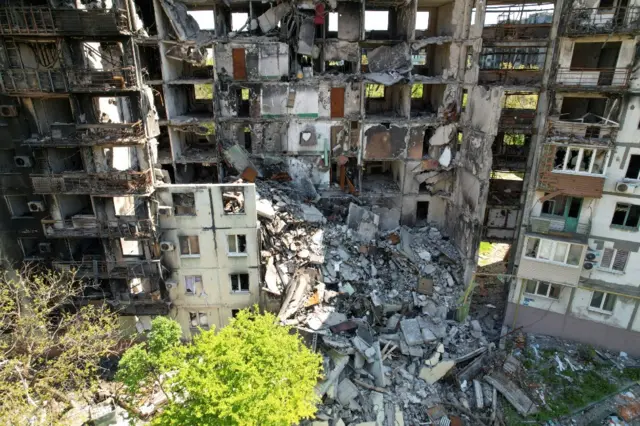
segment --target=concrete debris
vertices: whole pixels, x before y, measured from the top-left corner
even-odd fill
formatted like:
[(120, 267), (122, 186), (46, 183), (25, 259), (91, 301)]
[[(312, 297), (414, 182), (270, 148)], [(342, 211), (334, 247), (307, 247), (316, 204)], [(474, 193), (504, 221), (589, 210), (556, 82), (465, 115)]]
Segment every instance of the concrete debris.
[[(270, 294), (282, 294), (282, 304), (272, 307), (282, 323), (293, 325), (323, 355), (325, 378), (316, 387), (317, 394), (323, 399), (316, 416), (317, 421), (328, 420), (330, 424), (360, 424), (384, 425), (419, 424), (424, 421), (425, 401), (441, 401), (449, 403), (477, 401), (474, 387), (469, 386), (464, 395), (448, 397), (454, 385), (443, 379), (462, 358), (467, 363), (475, 362), (486, 349), (476, 334), (488, 332), (483, 322), (480, 328), (469, 318), (461, 323), (451, 319), (464, 290), (461, 277), (462, 267), (457, 251), (446, 236), (435, 227), (410, 228), (403, 226), (392, 227), (379, 216), (388, 206), (365, 207), (354, 204), (336, 206), (308, 205), (309, 192), (295, 183), (258, 181), (256, 185), (264, 213), (259, 215), (265, 288)], [(479, 369), (468, 380), (469, 384), (480, 373)]]
[(371, 73), (380, 73), (393, 71), (399, 73), (405, 73), (411, 70), (412, 66), (409, 44), (403, 42), (394, 46), (381, 46), (367, 53), (368, 68)]
[(494, 370), (490, 375), (485, 376), (484, 380), (495, 387), (514, 407), (523, 417), (538, 412), (538, 408), (532, 400), (514, 383), (510, 380), (502, 373)]
[(273, 29), (277, 27), (278, 24), (285, 15), (290, 11), (291, 7), (290, 3), (282, 3), (278, 5), (269, 9), (265, 13), (258, 17), (258, 23), (261, 31), (266, 34)]
[(433, 146), (440, 146), (445, 145), (451, 142), (453, 138), (456, 133), (457, 129), (456, 125), (452, 123), (436, 128), (434, 133), (429, 140), (429, 144)]

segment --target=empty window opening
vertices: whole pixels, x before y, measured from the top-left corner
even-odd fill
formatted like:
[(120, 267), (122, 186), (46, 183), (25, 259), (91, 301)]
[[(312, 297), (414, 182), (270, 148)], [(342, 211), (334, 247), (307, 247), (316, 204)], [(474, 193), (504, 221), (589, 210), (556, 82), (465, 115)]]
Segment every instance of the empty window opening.
[(365, 93), (367, 98), (380, 99), (385, 97), (385, 86), (380, 84), (367, 84), (366, 89), (366, 93)]
[(200, 30), (214, 30), (215, 26), (214, 11), (212, 10), (195, 10), (186, 12), (195, 19), (198, 24)]
[(561, 286), (541, 281), (525, 280), (526, 282), (525, 292), (527, 293), (554, 299), (558, 299), (560, 295), (561, 290)]
[(338, 13), (336, 12), (330, 12), (329, 15), (328, 31), (331, 32), (338, 32)]
[(420, 49), (416, 54), (412, 54), (412, 64), (415, 68), (416, 69), (415, 73), (418, 74), (424, 74), (424, 72), (421, 72), (421, 67), (423, 67), (428, 64), (427, 63), (427, 53), (426, 49)]
[(629, 164), (626, 171), (625, 178), (637, 180), (640, 179), (640, 155), (631, 155), (630, 158)]
[(222, 191), (222, 197), (224, 212), (226, 214), (245, 214), (245, 208), (244, 187), (223, 187), (221, 191)]
[(138, 203), (135, 196), (123, 196), (121, 197), (113, 197), (114, 214), (119, 217), (122, 216), (136, 216), (136, 208)]
[(402, 161), (368, 161), (364, 163), (365, 168), (364, 173), (365, 176), (362, 182), (363, 191), (371, 191), (375, 192), (386, 191), (398, 191), (400, 178), (399, 168), (402, 164)]
[[(616, 67), (619, 52), (622, 45), (620, 41), (614, 42), (609, 41), (605, 43), (575, 43), (570, 68), (571, 70), (580, 71), (592, 71), (595, 69), (611, 69)], [(602, 73), (601, 77), (609, 73)]]
[(174, 214), (177, 216), (196, 216), (195, 193), (172, 193), (172, 197), (174, 209)]
[(590, 304), (590, 308), (596, 310), (608, 312), (612, 312), (615, 306), (616, 300), (616, 295), (609, 293), (602, 292), (598, 291), (594, 291), (592, 297)]
[(240, 309), (231, 309), (231, 314), (232, 318), (236, 318), (238, 315), (240, 311)]
[(561, 171), (601, 175), (605, 173), (606, 169), (606, 159), (608, 154), (606, 150), (598, 150), (585, 148), (567, 147), (557, 146), (554, 163), (554, 170)]
[(428, 219), (429, 207), (429, 202), (427, 201), (418, 201), (416, 204), (416, 217), (417, 221), (427, 221)]
[(623, 203), (617, 203), (614, 212), (611, 223), (612, 226), (616, 226), (636, 230), (638, 227), (640, 216), (640, 205), (635, 205)]
[[(95, 215), (92, 202), (90, 196), (86, 195), (57, 194), (55, 197), (58, 205), (58, 210), (62, 219), (70, 219), (76, 216), (81, 216), (85, 217), (89, 216), (93, 217)], [(93, 218), (94, 222), (95, 218)]]
[(333, 61), (325, 61), (325, 72), (332, 73), (342, 73), (346, 74), (350, 73), (354, 73), (356, 69), (356, 63), (354, 62), (343, 60), (337, 60)]
[(26, 196), (19, 195), (17, 196), (4, 196), (10, 213), (12, 218), (28, 218), (32, 217), (34, 212), (40, 211), (44, 211), (44, 203), (40, 201), (35, 201), (29, 202), (29, 198)]
[(244, 134), (244, 147), (250, 154), (252, 151), (252, 135), (251, 128), (249, 127), (244, 127), (243, 136)]
[(416, 22), (415, 29), (417, 30), (421, 30), (423, 31), (428, 29), (429, 27), (429, 19), (430, 13), (425, 11), (418, 11), (416, 14)]
[(37, 238), (18, 238), (18, 243), (23, 253), (24, 258), (28, 259), (29, 258), (36, 257), (42, 254), (39, 248), (39, 244)]
[(250, 101), (252, 94), (252, 90), (248, 88), (236, 88), (237, 108), (237, 117), (250, 117)]
[(142, 241), (132, 240), (127, 240), (121, 237), (120, 243), (122, 255), (126, 257), (139, 257), (143, 256), (144, 252), (142, 244)]
[(249, 28), (248, 23), (249, 18), (249, 14), (244, 12), (235, 12), (231, 14), (232, 31), (248, 31)]
[(238, 234), (229, 234), (227, 240), (228, 238), (228, 248), (229, 254), (246, 254), (246, 235)]
[(193, 329), (201, 328), (205, 328), (205, 329), (209, 327), (208, 317), (206, 313), (202, 312), (189, 312), (189, 316), (190, 326)]
[(189, 275), (185, 277), (185, 294), (191, 295), (195, 295), (198, 291), (198, 290), (202, 291), (202, 277), (199, 275)]
[(425, 158), (428, 154), (430, 147), (429, 141), (434, 134), (435, 132), (435, 128), (431, 127), (427, 127), (425, 130), (423, 141), (422, 154), (423, 152), (423, 158)]
[(230, 276), (231, 288), (232, 292), (249, 292), (249, 274), (242, 273), (240, 274), (231, 274)]
[(194, 95), (196, 100), (209, 100), (213, 99), (213, 84), (193, 84)]
[(387, 31), (389, 27), (389, 11), (377, 11), (365, 10), (365, 31)]
[(179, 239), (180, 248), (180, 252), (181, 256), (195, 256), (199, 257), (200, 253), (199, 242), (199, 236), (180, 236)]
[(537, 108), (538, 94), (528, 93), (526, 94), (505, 94), (503, 98), (503, 103), (502, 107), (506, 109), (523, 109), (534, 110)]

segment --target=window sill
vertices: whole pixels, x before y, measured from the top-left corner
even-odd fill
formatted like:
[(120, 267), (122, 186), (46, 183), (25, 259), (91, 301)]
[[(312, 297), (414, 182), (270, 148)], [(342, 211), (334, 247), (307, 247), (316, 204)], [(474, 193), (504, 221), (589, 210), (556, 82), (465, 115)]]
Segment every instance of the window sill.
[(239, 295), (249, 295), (252, 293), (248, 290), (245, 291), (243, 290), (239, 291), (231, 291), (230, 294)]
[(611, 316), (609, 315), (613, 315), (613, 311), (607, 311), (589, 306), (587, 309), (592, 312), (596, 313)]
[(248, 257), (248, 254), (246, 253), (228, 253), (228, 257)]
[(529, 260), (534, 261), (556, 265), (561, 266), (577, 269), (579, 269), (581, 265), (573, 265), (565, 263), (548, 260), (536, 258), (533, 258), (525, 255), (524, 257)]
[(639, 232), (639, 228), (637, 227), (633, 227), (627, 226), (610, 224), (610, 229), (614, 229), (629, 232)]
[(185, 255), (181, 254), (180, 257), (181, 258), (198, 258), (202, 257), (198, 254), (197, 255), (193, 254), (189, 255)]
[(246, 213), (244, 212), (235, 213), (231, 212), (224, 212), (224, 216), (246, 216)]
[(529, 293), (525, 291), (524, 294), (528, 296), (531, 296), (539, 298), (556, 302), (559, 301), (559, 298), (555, 298), (548, 296), (538, 295), (540, 294)]
[(552, 172), (554, 173), (571, 175), (586, 176), (605, 178), (605, 174), (597, 174), (585, 172), (566, 171), (564, 170), (553, 170)]
[(610, 273), (616, 275), (625, 275), (625, 272), (623, 271), (618, 271), (604, 268), (596, 267), (596, 270), (603, 272)]

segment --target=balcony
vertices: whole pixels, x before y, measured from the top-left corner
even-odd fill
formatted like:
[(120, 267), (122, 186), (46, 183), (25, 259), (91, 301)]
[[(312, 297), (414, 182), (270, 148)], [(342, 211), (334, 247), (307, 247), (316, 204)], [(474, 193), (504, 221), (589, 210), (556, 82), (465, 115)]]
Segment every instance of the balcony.
[[(548, 140), (554, 141), (575, 142), (573, 143), (595, 145), (607, 147), (612, 145), (616, 138), (619, 127), (619, 125), (613, 121), (601, 118), (590, 113), (580, 121), (569, 121), (561, 120), (559, 116), (550, 116), (548, 119), (548, 131), (547, 136)], [(585, 118), (597, 122), (584, 122)]]
[(48, 93), (65, 93), (68, 91), (63, 72), (59, 70), (12, 69), (0, 70), (0, 90), (9, 95), (14, 95), (18, 94), (22, 95)]
[(81, 125), (62, 123), (57, 123), (50, 125), (51, 131), (49, 135), (33, 137), (22, 141), (23, 145), (34, 147), (72, 147), (95, 146), (102, 145), (111, 146), (144, 144), (146, 140), (145, 131), (141, 120), (135, 123), (111, 123), (89, 124), (79, 124)]
[(77, 278), (100, 279), (124, 279), (147, 278), (160, 276), (160, 260), (152, 261), (119, 262), (94, 259), (86, 259), (82, 261), (56, 261), (52, 262), (52, 266), (56, 269), (62, 271), (74, 271)]
[(590, 230), (590, 223), (575, 223), (576, 219), (567, 218), (560, 216), (547, 215), (543, 214), (539, 216), (531, 218), (527, 231), (532, 233), (552, 236), (556, 237), (565, 238), (570, 241), (587, 244), (588, 237)]
[(99, 35), (116, 35), (129, 33), (129, 22), (127, 11), (123, 9), (56, 9), (35, 6), (17, 7), (0, 7), (0, 34), (8, 36), (29, 35), (76, 35), (80, 36)]
[(566, 238), (536, 233), (528, 231), (524, 248), (518, 269), (517, 275), (521, 278), (554, 282), (572, 286), (576, 286), (580, 278), (585, 250), (587, 246), (584, 238), (576, 239)]
[(95, 216), (85, 215), (77, 215), (67, 220), (63, 220), (43, 219), (41, 222), (43, 226), (45, 236), (48, 238), (71, 238), (76, 237), (83, 238), (88, 237), (111, 238), (146, 239), (155, 237), (155, 228), (152, 220), (130, 220), (122, 219), (99, 222)]
[(564, 31), (565, 35), (590, 35), (620, 33), (632, 33), (640, 30), (640, 7), (635, 6), (631, 7), (603, 8), (579, 8), (571, 10), (567, 17), (567, 23), (564, 27)]
[(478, 78), (479, 84), (493, 84), (519, 86), (537, 86), (541, 84), (543, 72), (539, 69), (480, 69)]
[(35, 194), (83, 194), (116, 196), (133, 194), (144, 195), (151, 193), (153, 189), (152, 169), (143, 172), (127, 171), (104, 173), (96, 173), (74, 172), (48, 175), (44, 174), (40, 175), (32, 174), (31, 179)]
[(626, 68), (559, 68), (556, 75), (555, 84), (556, 88), (563, 88), (584, 90), (605, 91), (614, 91), (623, 90), (629, 85), (630, 69)]
[(107, 70), (94, 70), (90, 69), (80, 70), (68, 70), (66, 74), (71, 92), (91, 92), (98, 91), (102, 92), (119, 91), (126, 91), (137, 90), (135, 67), (124, 67), (122, 68), (115, 68)]

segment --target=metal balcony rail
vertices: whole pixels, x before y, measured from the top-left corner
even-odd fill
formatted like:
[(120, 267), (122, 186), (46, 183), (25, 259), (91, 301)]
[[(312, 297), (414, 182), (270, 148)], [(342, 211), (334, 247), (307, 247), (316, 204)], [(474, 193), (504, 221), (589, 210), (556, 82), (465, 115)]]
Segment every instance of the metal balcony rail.
[(632, 32), (640, 29), (640, 7), (636, 6), (630, 7), (600, 8), (579, 8), (569, 11), (565, 27), (565, 34), (603, 34), (627, 32)]
[(112, 142), (129, 139), (137, 139), (145, 137), (145, 133), (142, 121), (138, 121), (134, 123), (111, 123), (85, 124), (77, 125), (76, 128), (80, 134), (80, 138), (84, 140), (102, 140)]
[(0, 8), (0, 35), (44, 35), (49, 34), (72, 35), (99, 35), (118, 34), (129, 30), (129, 19), (125, 9), (54, 9), (46, 7), (32, 6), (19, 7), (5, 6)]
[(600, 89), (604, 90), (609, 87), (614, 88), (624, 88), (628, 86), (630, 74), (629, 68), (597, 68), (593, 69), (585, 68), (559, 68), (557, 73), (555, 83), (558, 86)]
[(90, 69), (80, 70), (68, 70), (66, 73), (69, 84), (70, 91), (100, 90), (104, 91), (119, 90), (130, 90), (136, 88), (136, 76), (134, 67), (124, 67), (122, 68), (116, 68), (108, 70), (94, 70)]
[(608, 145), (612, 144), (616, 137), (619, 127), (617, 124), (604, 124), (569, 121), (563, 121), (556, 117), (550, 117), (548, 121), (548, 128), (547, 137), (552, 140), (559, 140), (572, 141), (586, 143), (594, 143), (600, 145)]
[(145, 194), (152, 191), (152, 171), (150, 169), (142, 172), (126, 171), (103, 173), (87, 173), (81, 172), (77, 173), (55, 174), (32, 174), (31, 179), (34, 190), (34, 193), (41, 194), (64, 193), (71, 194), (98, 194), (102, 195), (139, 194)]
[(34, 93), (63, 93), (68, 91), (65, 79), (62, 70), (46, 70), (24, 69), (5, 69), (0, 71), (0, 91), (9, 94)]
[(54, 268), (61, 271), (74, 271), (77, 278), (89, 278), (102, 279), (106, 278), (117, 279), (127, 279), (151, 277), (159, 275), (158, 262), (154, 261), (118, 262), (113, 261), (91, 260), (83, 261), (57, 261), (51, 262)]
[(22, 141), (22, 145), (35, 146), (69, 147), (82, 146), (105, 145), (127, 145), (144, 143), (145, 139), (145, 134), (142, 120), (134, 123), (107, 123), (93, 124), (55, 123), (50, 126), (52, 132), (47, 135), (42, 135), (26, 139)]
[(136, 220), (117, 219), (119, 220), (98, 221), (95, 216), (78, 215), (70, 219), (64, 220), (43, 219), (41, 222), (44, 230), (45, 236), (52, 238), (83, 237), (114, 238), (151, 238), (155, 236), (155, 228), (153, 223), (150, 219)]

